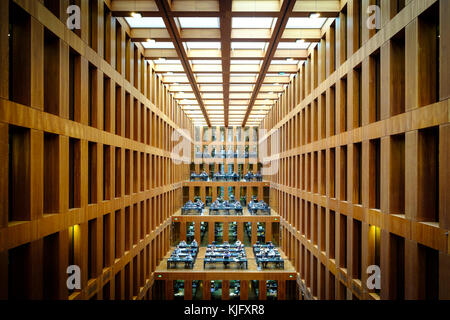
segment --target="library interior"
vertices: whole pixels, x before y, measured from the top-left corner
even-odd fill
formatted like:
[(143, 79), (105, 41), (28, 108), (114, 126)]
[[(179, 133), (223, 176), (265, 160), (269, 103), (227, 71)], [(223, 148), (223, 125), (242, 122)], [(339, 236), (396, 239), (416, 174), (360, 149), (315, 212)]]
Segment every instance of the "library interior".
[(450, 0), (0, 0), (0, 300), (450, 300), (450, 168), (445, 165), (450, 160)]

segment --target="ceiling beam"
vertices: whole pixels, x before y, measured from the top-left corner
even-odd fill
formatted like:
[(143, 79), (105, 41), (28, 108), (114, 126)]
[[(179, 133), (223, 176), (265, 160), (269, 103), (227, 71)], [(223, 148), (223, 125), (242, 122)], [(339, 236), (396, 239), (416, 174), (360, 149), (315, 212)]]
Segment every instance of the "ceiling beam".
[(225, 127), (228, 127), (229, 107), (229, 96), (230, 78), (231, 38), (231, 26), (232, 22), (231, 20), (232, 0), (221, 0), (220, 3), (220, 24), (222, 59), (222, 65), (223, 89), (224, 113), (224, 123)]
[(277, 50), (278, 44), (281, 38), (286, 26), (287, 22), (296, 2), (295, 0), (284, 0), (280, 12), (280, 17), (278, 18), (272, 34), (271, 40), (268, 47), (256, 82), (255, 87), (250, 100), (242, 125), (244, 127), (249, 117), (257, 97), (262, 84), (264, 82), (265, 76), (269, 68), (271, 61)]
[[(279, 10), (280, 4), (280, 0), (266, 1), (257, 1), (252, 0), (248, 1), (236, 1), (232, 3), (231, 17), (275, 17), (279, 18), (283, 15)], [(169, 15), (175, 17), (218, 17), (220, 14), (220, 1), (216, 0), (202, 0), (198, 1), (174, 1)], [(341, 0), (301, 0), (296, 3), (291, 13), (291, 17), (308, 17), (312, 13), (320, 13), (322, 17), (337, 17), (341, 8)], [(138, 12), (144, 17), (162, 17), (157, 6), (157, 1), (150, 0), (146, 1), (126, 0), (111, 0), (111, 8), (113, 16), (118, 17), (130, 17), (132, 12)]]
[[(192, 49), (186, 54), (188, 60), (221, 60), (221, 51), (216, 49)], [(230, 55), (230, 59), (243, 60), (263, 60), (265, 56), (264, 51), (257, 49), (236, 49), (231, 51)], [(306, 60), (308, 56), (308, 49), (277, 49), (273, 55), (272, 59), (280, 60), (284, 60), (288, 58), (292, 58), (296, 60)], [(174, 59), (178, 59), (179, 57), (176, 49), (144, 49), (144, 57), (149, 60), (154, 60), (159, 58)]]
[[(240, 65), (236, 64), (230, 66), (230, 61), (228, 57), (228, 62), (223, 62), (228, 64), (228, 66), (221, 65), (217, 64), (197, 64), (192, 66), (192, 70), (194, 74), (200, 74), (223, 73), (230, 74), (230, 72), (234, 74), (239, 74), (258, 73), (260, 69), (259, 65)], [(184, 70), (181, 64), (156, 64), (154, 69), (156, 73), (165, 73), (170, 72), (180, 74), (184, 74)], [(273, 64), (268, 68), (268, 73), (278, 73), (282, 72), (287, 73), (297, 73), (298, 69), (297, 64)], [(224, 84), (230, 81), (224, 78)], [(222, 59), (225, 60), (224, 56)]]
[[(182, 29), (180, 35), (183, 42), (197, 41), (206, 42), (220, 42), (222, 30), (217, 28), (192, 29)], [(235, 42), (266, 42), (270, 41), (272, 33), (271, 29), (235, 29), (231, 31), (231, 37), (230, 41)], [(168, 32), (165, 28), (133, 28), (131, 31), (131, 37), (133, 42), (143, 42), (148, 39), (152, 39), (159, 42), (167, 42), (172, 41)], [(292, 42), (302, 38), (306, 42), (319, 42), (321, 38), (321, 29), (307, 29), (293, 28), (291, 29), (285, 29), (280, 42)]]
[(180, 36), (179, 28), (176, 23), (174, 19), (170, 14), (171, 10), (167, 1), (168, 0), (156, 0), (156, 4), (161, 14), (167, 29), (171, 37), (176, 50), (185, 71), (187, 77), (192, 87), (198, 103), (201, 109), (206, 122), (210, 127), (211, 125), (207, 112), (203, 103), (201, 94), (198, 88), (198, 86), (190, 64)]

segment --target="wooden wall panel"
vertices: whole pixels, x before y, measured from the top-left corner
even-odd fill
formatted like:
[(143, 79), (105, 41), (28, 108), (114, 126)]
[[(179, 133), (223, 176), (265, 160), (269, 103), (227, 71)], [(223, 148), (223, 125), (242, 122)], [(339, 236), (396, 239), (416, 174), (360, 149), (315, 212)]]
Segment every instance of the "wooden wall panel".
[(440, 24), (439, 28), (440, 32), (440, 37), (439, 60), (440, 66), (439, 81), (440, 89), (439, 89), (441, 101), (450, 98), (450, 49), (449, 45), (450, 41), (450, 22), (447, 18), (450, 14), (450, 3), (447, 1), (443, 1), (439, 1), (440, 9), (439, 7), (440, 18), (439, 20)]
[[(168, 249), (170, 218), (180, 207), (181, 201), (173, 201), (173, 194), (181, 191), (182, 181), (188, 178), (187, 164), (174, 165), (170, 157), (171, 144), (167, 142), (157, 144), (144, 136), (145, 131), (166, 139), (170, 130), (191, 129), (190, 120), (182, 120), (168, 112), (168, 107), (150, 102), (145, 95), (144, 81), (153, 70), (152, 62), (142, 62), (143, 49), (135, 45), (135, 54), (125, 61), (125, 36), (129, 31), (123, 19), (109, 16), (104, 27), (104, 9), (111, 3), (98, 0), (91, 6), (87, 0), (76, 1), (85, 17), (92, 10), (93, 24), (82, 18), (82, 29), (74, 32), (67, 29), (65, 23), (67, 0), (56, 2), (57, 6), (45, 8), (43, 1), (14, 0), (1, 2), (0, 49), (2, 56), (0, 79), (0, 156), (4, 164), (0, 172), (1, 207), (0, 224), (0, 251), (3, 285), (0, 295), (5, 298), (21, 297), (39, 299), (47, 298), (60, 299), (145, 298), (153, 280), (153, 273), (160, 258)], [(66, 267), (71, 264), (79, 265), (82, 271), (82, 290), (68, 291)], [(14, 8), (13, 47), (9, 47), (8, 28), (10, 17), (8, 7), (11, 3)], [(152, 165), (160, 183), (152, 187), (143, 180)], [(132, 181), (129, 195), (125, 195), (125, 167), (131, 168)], [(128, 92), (133, 110), (128, 122), (125, 116), (125, 98)], [(153, 114), (159, 118), (159, 127), (150, 132), (150, 118), (143, 114)], [(15, 59), (11, 64), (16, 76), (9, 80), (9, 50), (14, 49)], [(125, 80), (122, 74), (127, 63), (132, 65), (132, 82)], [(53, 33), (56, 45), (49, 48), (44, 36), (48, 32)], [(44, 95), (54, 98), (55, 105), (46, 109)], [(125, 253), (125, 228), (128, 224), (127, 237), (133, 243)], [(14, 263), (16, 271), (12, 275), (6, 263), (8, 256)], [(70, 66), (69, 52), (75, 53), (74, 70)], [(119, 54), (119, 74), (114, 70), (116, 53)], [(156, 78), (148, 84), (149, 90), (156, 86)], [(125, 139), (125, 127), (134, 133)], [(115, 134), (116, 115), (119, 125), (119, 134)], [(178, 105), (173, 105), (175, 111), (184, 116)], [(131, 216), (127, 225), (125, 217), (127, 209)], [(157, 199), (161, 206), (149, 207)], [(160, 86), (161, 93), (167, 94), (167, 88)], [(50, 270), (53, 275), (52, 281), (47, 281)], [(44, 67), (45, 57), (51, 62)], [(75, 113), (71, 119), (71, 104)], [(71, 176), (76, 178), (71, 186)], [(116, 27), (120, 34), (116, 39)], [(105, 27), (107, 39), (103, 39)]]
[[(441, 39), (448, 37), (447, 19), (439, 21), (440, 39), (436, 34), (438, 17), (444, 17), (448, 6), (446, 1), (381, 1), (382, 30), (368, 30), (365, 24), (366, 7), (376, 2), (371, 0), (347, 1), (336, 21), (335, 43), (327, 38), (332, 31), (332, 23), (322, 29), (327, 47), (326, 59), (330, 60), (328, 51), (336, 50), (336, 73), (330, 72), (327, 67), (325, 80), (321, 78), (315, 91), (315, 70), (321, 70), (322, 55), (317, 63), (315, 48), (309, 48), (307, 61), (299, 65), (300, 84), (307, 90), (294, 105), (285, 105), (283, 95), (259, 127), (268, 131), (258, 143), (279, 143), (282, 150), (269, 156), (270, 162), (266, 165), (280, 164), (277, 174), (264, 177), (271, 182), (271, 206), (276, 207), (281, 217), (282, 247), (290, 258), (299, 264), (299, 288), (305, 299), (320, 299), (324, 297), (323, 278), (325, 274), (325, 297), (335, 299), (432, 299), (447, 295), (448, 287), (440, 282), (447, 277), (447, 263), (449, 251), (447, 207), (448, 197), (445, 193), (448, 173), (443, 163), (447, 163), (448, 151), (445, 144), (448, 140), (449, 102), (446, 94), (447, 42)], [(366, 287), (366, 267), (377, 263), (381, 268), (381, 290), (373, 290)], [(322, 138), (320, 126), (323, 111), (320, 107), (323, 102), (326, 106), (326, 135)], [(330, 220), (322, 227), (321, 208), (325, 208), (326, 215), (334, 214), (334, 226), (330, 227)], [(301, 136), (297, 144), (294, 136), (286, 134), (294, 123)], [(378, 89), (380, 93), (380, 118), (376, 119), (375, 100)], [(380, 80), (378, 85), (374, 58), (380, 61)], [(359, 45), (359, 11), (363, 14), (361, 33), (361, 49)], [(292, 166), (296, 167), (297, 184), (291, 180)], [(291, 93), (296, 84), (292, 80), (286, 91)], [(324, 238), (326, 243), (325, 252), (321, 249)], [(325, 169), (321, 162), (325, 154)], [(284, 113), (281, 108), (286, 108), (290, 113)], [(336, 242), (333, 251), (330, 242)], [(440, 96), (436, 96), (438, 84)], [(331, 131), (334, 124), (336, 135)], [(326, 91), (326, 100), (322, 95)]]

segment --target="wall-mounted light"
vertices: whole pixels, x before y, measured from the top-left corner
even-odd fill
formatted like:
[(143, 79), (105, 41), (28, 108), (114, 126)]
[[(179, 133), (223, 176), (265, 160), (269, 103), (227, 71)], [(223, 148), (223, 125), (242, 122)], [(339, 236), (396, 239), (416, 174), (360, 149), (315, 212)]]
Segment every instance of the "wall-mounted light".
[(131, 15), (133, 18), (142, 18), (142, 15), (140, 13), (132, 12)]
[(153, 39), (147, 39), (147, 41), (146, 42), (150, 44), (154, 44), (157, 42)]
[(287, 62), (291, 62), (295, 60), (292, 58), (287, 58), (286, 60)]
[(309, 17), (312, 19), (316, 19), (320, 17), (321, 16), (320, 13), (311, 13)]

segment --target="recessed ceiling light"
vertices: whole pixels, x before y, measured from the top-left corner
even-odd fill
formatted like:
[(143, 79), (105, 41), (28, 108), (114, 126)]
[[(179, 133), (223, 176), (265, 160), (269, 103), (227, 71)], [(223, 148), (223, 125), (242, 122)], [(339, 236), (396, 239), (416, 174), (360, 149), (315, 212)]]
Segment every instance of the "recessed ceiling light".
[(320, 13), (311, 13), (310, 16), (311, 19), (316, 19), (320, 17)]
[(132, 12), (131, 15), (133, 18), (142, 18), (142, 15), (140, 13)]

